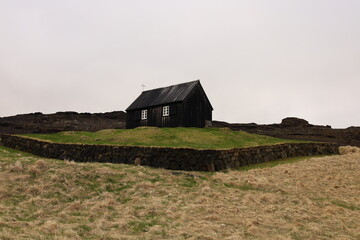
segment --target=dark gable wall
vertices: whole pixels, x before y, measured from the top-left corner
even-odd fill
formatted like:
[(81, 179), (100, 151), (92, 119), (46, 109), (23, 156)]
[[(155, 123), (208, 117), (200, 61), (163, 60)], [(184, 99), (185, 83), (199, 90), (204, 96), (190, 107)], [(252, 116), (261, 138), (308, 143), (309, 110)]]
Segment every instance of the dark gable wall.
[(205, 127), (205, 121), (207, 120), (212, 121), (212, 111), (211, 106), (207, 99), (204, 91), (201, 86), (202, 85), (197, 85), (193, 91), (189, 95), (185, 100), (182, 106), (182, 123), (184, 127)]
[[(172, 103), (167, 105), (163, 105), (149, 108), (145, 108), (149, 111), (148, 112), (147, 120), (141, 120), (141, 109), (137, 110), (132, 110), (127, 112), (127, 128), (135, 128), (141, 126), (171, 127), (205, 127), (205, 120), (212, 120), (212, 110), (204, 92), (201, 85), (197, 85), (184, 101), (179, 103)], [(170, 106), (170, 116), (162, 117), (162, 111), (163, 106)]]

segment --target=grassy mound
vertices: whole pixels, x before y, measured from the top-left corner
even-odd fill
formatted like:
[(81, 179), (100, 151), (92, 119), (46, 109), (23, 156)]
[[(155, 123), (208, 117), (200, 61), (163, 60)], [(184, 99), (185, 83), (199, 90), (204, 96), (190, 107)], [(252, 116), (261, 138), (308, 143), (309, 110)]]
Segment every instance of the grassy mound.
[(238, 148), (294, 142), (299, 142), (299, 141), (279, 139), (277, 138), (261, 135), (252, 134), (244, 132), (236, 132), (226, 128), (164, 128), (143, 127), (134, 129), (113, 129), (103, 130), (96, 132), (62, 132), (54, 134), (31, 134), (25, 135), (35, 138), (52, 141), (52, 142), (69, 143), (104, 144), (143, 146), (176, 147), (185, 147), (205, 149), (223, 149)]
[(294, 161), (285, 160), (282, 164), (269, 168), (265, 167), (243, 171), (208, 173), (177, 172), (161, 169), (153, 169), (148, 167), (119, 164), (79, 163), (42, 158), (5, 148), (0, 146), (0, 239), (145, 239), (149, 240), (170, 239), (201, 239), (205, 240), (232, 239), (360, 239), (360, 226), (357, 221), (360, 217), (359, 195), (360, 181), (360, 153), (352, 153), (342, 156), (335, 156)]

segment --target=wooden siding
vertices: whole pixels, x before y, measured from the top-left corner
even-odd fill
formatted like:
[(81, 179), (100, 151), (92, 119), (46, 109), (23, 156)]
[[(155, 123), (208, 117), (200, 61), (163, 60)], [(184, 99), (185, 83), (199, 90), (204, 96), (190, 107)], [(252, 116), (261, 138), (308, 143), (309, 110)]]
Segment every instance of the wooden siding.
[(141, 120), (140, 113), (141, 115), (141, 110), (145, 110), (145, 109), (130, 111), (128, 111), (127, 128), (133, 128), (141, 126), (167, 127), (176, 127), (180, 125), (180, 118), (178, 110), (182, 104), (178, 103), (172, 103), (174, 104), (164, 105), (165, 106), (169, 106), (170, 113), (169, 116), (163, 116), (163, 106), (159, 106), (155, 107), (147, 108), (148, 113), (147, 118), (146, 120)]

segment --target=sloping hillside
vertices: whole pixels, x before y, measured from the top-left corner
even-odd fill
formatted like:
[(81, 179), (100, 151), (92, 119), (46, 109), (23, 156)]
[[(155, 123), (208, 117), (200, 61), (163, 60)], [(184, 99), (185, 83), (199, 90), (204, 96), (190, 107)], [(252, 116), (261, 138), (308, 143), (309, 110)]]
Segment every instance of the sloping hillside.
[(176, 172), (139, 166), (91, 163), (79, 163), (41, 158), (0, 147), (0, 239), (188, 239), (216, 240), (225, 239), (360, 239), (360, 195), (360, 152), (345, 155), (310, 159), (268, 168), (260, 168), (243, 171), (232, 171), (224, 173)]

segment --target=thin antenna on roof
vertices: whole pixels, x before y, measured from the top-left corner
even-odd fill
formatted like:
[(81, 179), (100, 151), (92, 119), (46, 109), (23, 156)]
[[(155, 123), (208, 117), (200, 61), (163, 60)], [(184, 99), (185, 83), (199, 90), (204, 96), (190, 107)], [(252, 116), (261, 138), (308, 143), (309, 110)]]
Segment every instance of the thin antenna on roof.
[(145, 87), (144, 83), (140, 86), (142, 87), (142, 90), (143, 92), (146, 86)]

